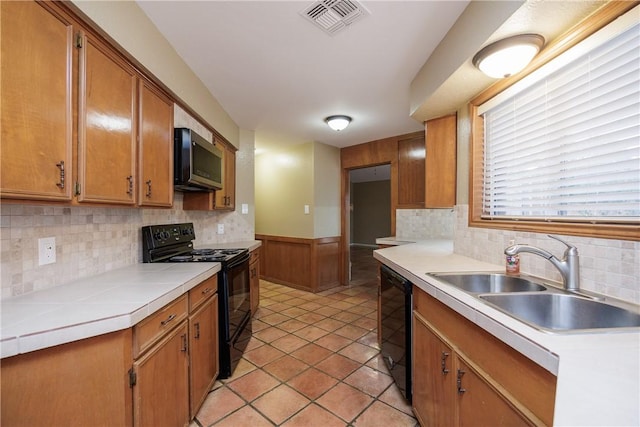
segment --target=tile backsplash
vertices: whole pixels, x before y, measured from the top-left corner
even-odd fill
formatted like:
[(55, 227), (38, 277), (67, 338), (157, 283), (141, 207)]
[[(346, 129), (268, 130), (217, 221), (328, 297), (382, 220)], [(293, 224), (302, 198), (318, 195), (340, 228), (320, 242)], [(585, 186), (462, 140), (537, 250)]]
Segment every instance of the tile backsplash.
[[(254, 239), (254, 225), (245, 220), (246, 216), (236, 212), (220, 212), (186, 211), (182, 209), (182, 193), (176, 192), (172, 209), (149, 209), (98, 207), (55, 207), (3, 203), (0, 207), (0, 259), (1, 297), (6, 298), (62, 284), (77, 279), (94, 275), (131, 264), (142, 262), (141, 227), (148, 224), (194, 222), (196, 234), (195, 246)], [(56, 263), (38, 266), (38, 238), (55, 237), (56, 245)], [(217, 224), (224, 224), (224, 234), (217, 234)]]
[[(635, 303), (640, 305), (640, 242), (621, 240), (558, 235), (559, 237), (578, 248), (580, 267), (581, 288), (590, 291)], [(561, 258), (566, 248), (563, 244), (550, 238), (545, 234), (468, 227), (468, 205), (459, 205), (455, 207), (456, 221), (454, 244), (454, 252), (484, 261), (504, 265), (505, 260), (503, 251), (512, 239), (517, 243), (526, 244), (542, 248)], [(560, 282), (561, 278), (556, 268), (548, 261), (537, 255), (522, 253), (520, 257), (520, 271), (526, 273)]]
[[(504, 250), (512, 239), (517, 243), (527, 244), (545, 249), (560, 258), (564, 254), (565, 245), (550, 238), (545, 234), (481, 228), (472, 228), (468, 226), (468, 205), (458, 205), (453, 209), (397, 210), (396, 236), (417, 240), (433, 238), (454, 238), (454, 252), (472, 258), (504, 266), (505, 262)], [(640, 305), (640, 242), (620, 240), (569, 236), (558, 236), (578, 248), (580, 264), (581, 288)], [(555, 281), (561, 283), (561, 277), (557, 270), (550, 262), (536, 255), (524, 253), (520, 255), (520, 272), (529, 274)]]
[(396, 209), (396, 238), (426, 239), (449, 239), (453, 238), (454, 232), (455, 215), (453, 209)]

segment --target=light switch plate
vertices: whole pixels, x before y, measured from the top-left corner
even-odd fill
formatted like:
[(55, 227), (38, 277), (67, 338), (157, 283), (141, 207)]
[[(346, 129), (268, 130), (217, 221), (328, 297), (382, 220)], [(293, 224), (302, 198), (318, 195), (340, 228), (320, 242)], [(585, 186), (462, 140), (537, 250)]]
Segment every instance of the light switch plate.
[(248, 204), (242, 204), (241, 207), (241, 213), (244, 214), (248, 214)]
[(308, 205), (304, 205), (304, 214), (309, 214), (310, 212), (310, 206)]
[(56, 262), (56, 246), (55, 237), (50, 237), (48, 238), (42, 238), (38, 239), (38, 247), (39, 261), (39, 265), (44, 265), (51, 264)]

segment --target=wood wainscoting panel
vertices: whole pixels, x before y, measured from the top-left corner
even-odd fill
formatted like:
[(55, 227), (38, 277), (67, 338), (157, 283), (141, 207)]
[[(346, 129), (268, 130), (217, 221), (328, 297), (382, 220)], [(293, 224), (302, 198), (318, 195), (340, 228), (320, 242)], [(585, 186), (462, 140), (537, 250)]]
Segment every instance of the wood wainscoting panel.
[(260, 235), (256, 235), (256, 239), (262, 242), (260, 258), (260, 278), (276, 283), (307, 291), (316, 292), (338, 286), (339, 282), (340, 237), (331, 237), (312, 239), (306, 238)]

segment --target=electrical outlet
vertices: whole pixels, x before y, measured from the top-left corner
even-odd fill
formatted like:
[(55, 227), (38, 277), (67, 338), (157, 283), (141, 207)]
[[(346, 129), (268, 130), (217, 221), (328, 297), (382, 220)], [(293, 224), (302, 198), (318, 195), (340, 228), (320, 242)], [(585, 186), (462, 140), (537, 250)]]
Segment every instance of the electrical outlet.
[(217, 234), (224, 234), (224, 224), (218, 224), (217, 227)]
[(50, 237), (48, 238), (42, 238), (38, 239), (39, 265), (44, 265), (51, 264), (56, 262), (56, 248), (55, 237)]
[(248, 214), (248, 204), (242, 204), (241, 207), (241, 213), (244, 214)]

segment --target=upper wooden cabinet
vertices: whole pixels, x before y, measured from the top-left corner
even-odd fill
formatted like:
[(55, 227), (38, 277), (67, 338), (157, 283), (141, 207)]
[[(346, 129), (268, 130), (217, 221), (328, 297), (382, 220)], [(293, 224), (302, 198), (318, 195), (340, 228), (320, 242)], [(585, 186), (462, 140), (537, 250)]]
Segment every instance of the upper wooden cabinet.
[(63, 2), (1, 2), (1, 129), (0, 197), (4, 199), (18, 199), (87, 204), (111, 204), (135, 206), (171, 207), (173, 199), (173, 100), (134, 66), (128, 58), (81, 21)]
[(139, 119), (138, 202), (142, 206), (158, 206), (171, 207), (173, 202), (173, 102), (161, 92), (153, 84), (142, 78), (139, 85)]
[(426, 183), (425, 208), (449, 208), (454, 206), (456, 202), (456, 157), (457, 135), (456, 128), (457, 124), (456, 115), (451, 115), (427, 121), (425, 126), (426, 154)]
[(7, 198), (42, 200), (71, 201), (73, 181), (72, 155), (73, 133), (73, 111), (72, 92), (74, 23), (68, 16), (50, 9), (46, 3), (2, 1), (0, 5), (1, 11), (1, 55), (0, 86), (1, 98), (0, 126), (1, 130), (0, 147), (0, 195)]
[(235, 160), (235, 149), (225, 145), (224, 156), (224, 174), (223, 189), (215, 192), (215, 209), (226, 210), (235, 210), (235, 173), (236, 169)]
[(424, 208), (425, 194), (425, 141), (424, 134), (421, 134), (411, 138), (398, 140), (398, 208), (413, 209)]
[(79, 39), (80, 58), (79, 87), (79, 111), (78, 178), (79, 186), (76, 190), (79, 202), (108, 202), (135, 205), (136, 171), (136, 98), (137, 76), (134, 69), (130, 67), (106, 46), (87, 34), (83, 34)]

